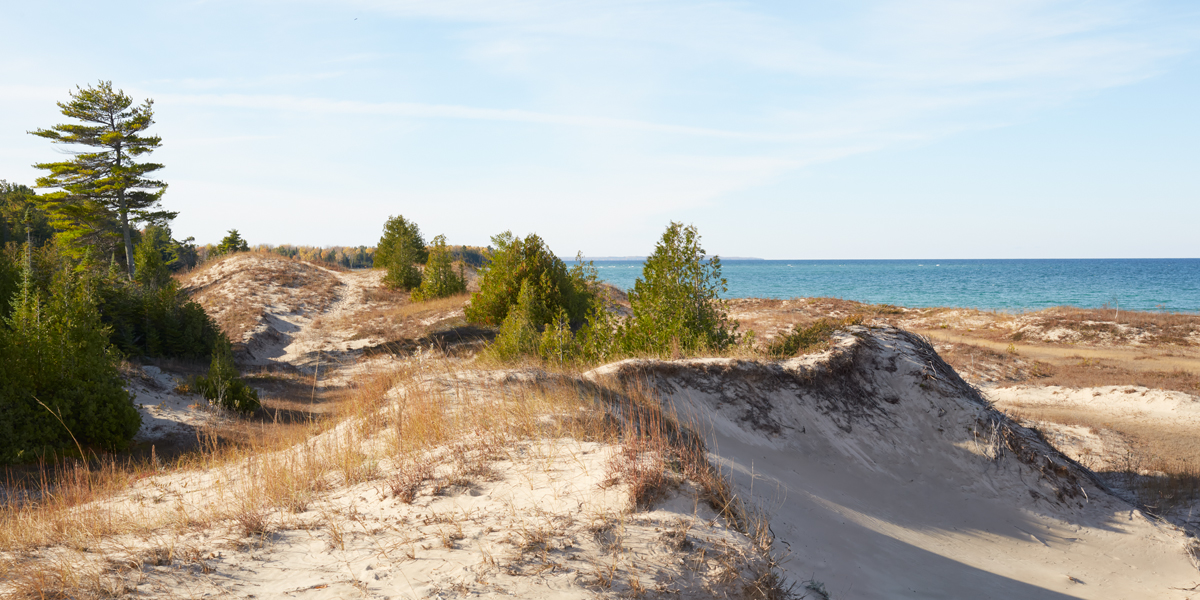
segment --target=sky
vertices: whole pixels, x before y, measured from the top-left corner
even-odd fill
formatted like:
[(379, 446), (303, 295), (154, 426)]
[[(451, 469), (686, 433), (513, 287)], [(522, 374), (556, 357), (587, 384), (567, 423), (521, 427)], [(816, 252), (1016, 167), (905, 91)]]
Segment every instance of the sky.
[(252, 244), (375, 245), (389, 216), (402, 215), (453, 244), (485, 245), (497, 232), (538, 233), (559, 256), (648, 255), (670, 221), (695, 224), (710, 255), (800, 259), (1200, 257), (1200, 3), (1123, 0), (748, 2), (649, 0), (350, 0), (346, 1), (200, 0), (187, 2), (8, 2), (0, 17), (0, 179), (32, 185), (40, 173), (32, 164), (62, 159), (61, 148), (26, 132), (66, 122), (56, 105), (78, 86), (106, 79), (139, 101), (153, 98), (161, 178), (169, 184), (163, 207), (180, 212), (172, 226), (176, 237), (214, 243), (234, 227)]

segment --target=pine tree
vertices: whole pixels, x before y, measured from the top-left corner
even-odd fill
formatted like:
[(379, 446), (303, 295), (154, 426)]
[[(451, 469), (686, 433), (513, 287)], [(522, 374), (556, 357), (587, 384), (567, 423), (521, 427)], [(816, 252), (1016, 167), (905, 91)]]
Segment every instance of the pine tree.
[(384, 279), (385, 286), (398, 289), (411, 290), (421, 285), (421, 274), (416, 265), (428, 261), (428, 255), (423, 237), (417, 224), (407, 220), (402, 216), (389, 217), (385, 225), (385, 230), (376, 249), (374, 267), (389, 270)]
[(62, 190), (41, 197), (65, 244), (81, 256), (85, 247), (104, 243), (119, 233), (122, 239), (128, 276), (134, 277), (132, 228), (138, 223), (166, 223), (178, 214), (160, 209), (160, 201), (168, 184), (147, 177), (164, 165), (136, 160), (158, 148), (162, 138), (142, 135), (153, 123), (152, 99), (134, 107), (133, 100), (122, 91), (113, 89), (111, 82), (101, 81), (94, 87), (78, 88), (70, 94), (71, 101), (57, 103), (63, 115), (84, 124), (64, 124), (28, 132), (56, 143), (84, 146), (95, 150), (75, 154), (71, 160), (36, 164), (37, 168), (47, 170), (49, 174), (37, 180), (37, 187)]
[(20, 290), (16, 295), (12, 313), (0, 326), (0, 408), (0, 463), (21, 460), (27, 452), (72, 446), (74, 442), (114, 449), (126, 445), (140, 427), (140, 416), (124, 388), (117, 366), (118, 357), (109, 344), (107, 329), (103, 326), (91, 290), (79, 276), (63, 270), (53, 277), (45, 296), (35, 287), (31, 260), (27, 253)]
[(446, 245), (444, 235), (438, 235), (432, 240), (421, 285), (412, 295), (413, 300), (420, 301), (446, 297), (465, 292), (466, 288), (465, 277), (460, 268), (459, 274), (454, 272), (451, 254)]
[(213, 256), (249, 251), (248, 243), (241, 236), (237, 229), (231, 229), (215, 250)]
[(696, 228), (673, 221), (664, 233), (654, 252), (645, 262), (642, 275), (629, 293), (632, 314), (621, 326), (618, 335), (622, 349), (628, 353), (652, 352), (664, 354), (674, 347), (686, 353), (724, 349), (737, 342), (737, 324), (729, 319), (719, 295), (726, 290), (726, 280), (722, 278), (719, 257), (706, 258), (706, 253), (700, 245), (700, 237)]

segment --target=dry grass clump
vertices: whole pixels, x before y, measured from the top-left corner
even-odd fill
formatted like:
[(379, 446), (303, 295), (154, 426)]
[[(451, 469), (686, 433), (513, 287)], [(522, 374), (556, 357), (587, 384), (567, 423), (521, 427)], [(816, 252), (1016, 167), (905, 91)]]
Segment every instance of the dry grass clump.
[(983, 346), (961, 343), (938, 343), (938, 352), (954, 369), (970, 380), (995, 383), (1004, 386), (1027, 384), (1052, 385), (1075, 388), (1131, 385), (1196, 394), (1200, 393), (1200, 375), (1181, 369), (1169, 370), (1128, 369), (1121, 360), (1091, 358), (1074, 356), (1051, 363), (1026, 357), (1018, 351), (997, 351)]
[[(1059, 446), (1061, 450), (1097, 473), (1116, 489), (1128, 491), (1139, 504), (1156, 514), (1170, 516), (1179, 509), (1187, 509), (1200, 500), (1200, 439), (1189, 427), (1158, 423), (1148, 423), (1112, 414), (1050, 406), (1020, 406), (1006, 411), (1013, 417), (1045, 430), (1054, 430), (1054, 424), (1087, 428), (1094, 435), (1115, 434), (1121, 442), (1108, 455), (1098, 456), (1087, 449), (1082, 452), (1074, 448)], [(1129, 393), (1137, 393), (1132, 387)]]
[(461, 294), (445, 298), (416, 302), (409, 301), (408, 293), (378, 288), (367, 293), (377, 298), (367, 310), (357, 312), (347, 317), (339, 326), (353, 329), (354, 333), (350, 339), (381, 339), (389, 342), (401, 340), (422, 338), (437, 330), (458, 325), (466, 325), (462, 309), (470, 298), (470, 294)]
[[(262, 543), (271, 531), (313, 527), (313, 516), (327, 493), (365, 482), (377, 482), (380, 493), (409, 504), (421, 497), (460, 493), (495, 477), (494, 462), (514, 459), (517, 449), (532, 460), (561, 461), (543, 442), (566, 439), (599, 442), (617, 447), (610, 460), (610, 485), (626, 486), (630, 514), (645, 510), (687, 481), (702, 491), (702, 497), (734, 526), (756, 537), (755, 552), (769, 555), (769, 534), (735, 498), (726, 479), (709, 463), (700, 438), (684, 428), (651, 395), (638, 390), (610, 390), (569, 377), (533, 373), (454, 370), (447, 363), (406, 364), (398, 369), (362, 375), (345, 393), (336, 418), (283, 428), (275, 435), (251, 436), (240, 444), (221, 443), (215, 435), (205, 439), (200, 449), (167, 466), (77, 463), (49, 469), (20, 496), (0, 506), (0, 576), (16, 583), (3, 591), (12, 598), (109, 597), (128, 593), (141, 571), (109, 566), (157, 560), (114, 540), (217, 530), (239, 545)], [(552, 568), (556, 560), (550, 553), (554, 524), (548, 521), (545, 536), (532, 529), (522, 536), (513, 570)], [(763, 586), (772, 581), (771, 562), (730, 552), (725, 560), (731, 578), (754, 564), (745, 586)], [(316, 518), (334, 548), (346, 546), (350, 516), (322, 513)], [(463, 536), (454, 520), (435, 523), (444, 532), (444, 548), (454, 548)], [(631, 574), (622, 585), (636, 590), (641, 584)], [(568, 552), (566, 541), (554, 541), (555, 552)], [(622, 573), (614, 559), (608, 581)], [(716, 578), (716, 566), (700, 569)], [(90, 571), (76, 565), (101, 565)]]

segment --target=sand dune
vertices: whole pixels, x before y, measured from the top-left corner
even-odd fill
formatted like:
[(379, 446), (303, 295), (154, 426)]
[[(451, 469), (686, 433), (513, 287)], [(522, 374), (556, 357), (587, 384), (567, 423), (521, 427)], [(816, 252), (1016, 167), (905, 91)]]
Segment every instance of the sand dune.
[(778, 548), (791, 552), (784, 569), (796, 581), (817, 581), (835, 598), (1188, 598), (1200, 576), (1185, 550), (1189, 538), (1172, 526), (1154, 521), (1110, 493), (1093, 474), (1051, 448), (1036, 432), (1021, 428), (991, 408), (979, 393), (961, 380), (921, 338), (896, 330), (858, 330), (842, 337), (832, 352), (776, 364), (724, 360), (624, 361), (592, 371), (588, 377), (654, 387), (686, 419), (707, 433), (714, 458), (731, 473), (740, 489), (769, 515)]

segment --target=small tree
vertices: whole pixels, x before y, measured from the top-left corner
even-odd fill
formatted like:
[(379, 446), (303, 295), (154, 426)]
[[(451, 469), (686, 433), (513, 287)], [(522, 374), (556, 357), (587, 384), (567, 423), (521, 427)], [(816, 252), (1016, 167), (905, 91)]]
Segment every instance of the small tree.
[(174, 218), (177, 213), (158, 209), (167, 184), (147, 177), (164, 166), (160, 164), (136, 161), (138, 157), (151, 153), (160, 146), (161, 137), (141, 135), (153, 122), (152, 99), (134, 107), (132, 99), (120, 90), (114, 90), (110, 82), (101, 81), (95, 87), (77, 88), (67, 103), (57, 103), (64, 116), (83, 122), (83, 124), (64, 124), (28, 132), (56, 143), (85, 146), (92, 150), (75, 154), (69, 161), (35, 164), (37, 168), (47, 170), (49, 174), (37, 180), (37, 187), (62, 190), (41, 197), (64, 242), (81, 256), (84, 246), (94, 245), (113, 233), (122, 236), (128, 278), (134, 277), (132, 226), (139, 222), (163, 223)]
[(425, 243), (419, 228), (414, 222), (406, 220), (403, 216), (390, 217), (385, 224), (384, 233), (380, 240), (375, 253), (374, 268), (385, 268), (388, 272), (384, 279), (385, 285), (394, 289), (412, 290), (421, 284), (422, 276), (416, 264), (425, 263), (428, 259)]
[(528, 316), (539, 329), (554, 318), (560, 308), (564, 310), (573, 325), (582, 323), (595, 300), (593, 288), (595, 273), (587, 271), (581, 263), (568, 271), (563, 261), (554, 255), (537, 235), (531, 234), (523, 239), (513, 236), (511, 232), (505, 232), (492, 238), (495, 247), (489, 263), (480, 269), (480, 291), (474, 294), (466, 309), (466, 317), (469, 322), (493, 325), (501, 324), (518, 301), (518, 297), (527, 285), (541, 308)]
[(466, 288), (465, 276), (461, 265), (458, 273), (454, 273), (451, 251), (447, 248), (444, 235), (438, 235), (432, 240), (421, 285), (412, 295), (412, 300), (421, 301), (446, 297), (465, 292)]
[(245, 413), (250, 413), (261, 407), (257, 391), (250, 387), (242, 380), (233, 360), (231, 345), (223, 335), (214, 346), (209, 370), (206, 376), (197, 379), (197, 384), (203, 396), (212, 404), (230, 410), (234, 410)]
[(526, 280), (522, 285), (517, 300), (500, 325), (497, 335), (489, 349), (492, 355), (503, 360), (513, 360), (525, 354), (534, 354), (538, 352), (540, 343), (539, 328), (543, 323), (539, 321), (547, 310), (537, 291), (537, 287)]
[(215, 249), (214, 254), (218, 256), (232, 253), (249, 251), (248, 243), (241, 236), (237, 229), (230, 229), (228, 234)]
[(155, 238), (145, 237), (137, 246), (135, 252), (135, 260), (137, 267), (135, 281), (144, 287), (157, 288), (164, 286), (171, 280), (169, 271), (163, 260)]
[(45, 296), (35, 286), (31, 271), (32, 260), (26, 259), (21, 284), (8, 317), (0, 321), (0, 416), (0, 462), (23, 460), (29, 453), (72, 446), (75, 442), (116, 449), (126, 446), (140, 426), (141, 418), (122, 382), (117, 366), (119, 358), (109, 345), (108, 332), (101, 322), (92, 293), (84, 279), (68, 270), (62, 270), (52, 277)]
[(702, 350), (722, 350), (737, 342), (736, 324), (730, 321), (718, 294), (727, 290), (726, 281), (722, 278), (719, 256), (707, 259), (696, 228), (672, 222), (664, 233), (654, 252), (645, 262), (642, 277), (638, 279), (629, 294), (632, 314), (619, 329), (618, 336), (621, 349), (629, 353), (649, 352), (663, 354), (676, 350), (689, 354)]

